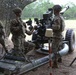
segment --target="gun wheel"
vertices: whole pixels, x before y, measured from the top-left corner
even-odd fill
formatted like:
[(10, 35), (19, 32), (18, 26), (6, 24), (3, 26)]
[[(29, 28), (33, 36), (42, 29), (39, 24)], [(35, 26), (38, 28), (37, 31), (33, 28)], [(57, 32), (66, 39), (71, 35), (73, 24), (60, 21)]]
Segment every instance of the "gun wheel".
[(69, 53), (72, 53), (74, 51), (75, 47), (75, 34), (73, 30), (72, 29), (68, 29), (66, 32), (65, 40), (68, 41), (69, 51)]

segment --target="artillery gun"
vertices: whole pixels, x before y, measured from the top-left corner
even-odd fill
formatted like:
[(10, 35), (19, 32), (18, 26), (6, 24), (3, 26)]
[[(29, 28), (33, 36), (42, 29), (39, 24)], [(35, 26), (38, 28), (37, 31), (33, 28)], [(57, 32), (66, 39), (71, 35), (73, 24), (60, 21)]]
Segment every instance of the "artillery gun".
[[(49, 8), (47, 12), (44, 14), (43, 13), (43, 18), (39, 20), (38, 21), (37, 17), (35, 21), (37, 25), (36, 29), (33, 34), (32, 38), (32, 42), (35, 43), (37, 48), (40, 47), (41, 47), (41, 44), (43, 47), (44, 43), (47, 43), (48, 41), (48, 39), (45, 35), (46, 29), (51, 28), (53, 23), (54, 14), (53, 13), (53, 9), (51, 8)], [(62, 16), (65, 12), (65, 11), (69, 9), (69, 5), (68, 7), (65, 7), (60, 13)], [(67, 29), (67, 33), (68, 35), (68, 31)], [(72, 31), (72, 30), (71, 29), (71, 31)]]
[[(47, 45), (47, 47), (43, 44), (48, 43), (48, 38), (46, 42), (45, 43), (45, 39), (43, 43), (41, 42), (40, 41), (40, 46), (42, 44), (45, 46), (37, 47), (39, 48), (35, 51), (30, 51), (26, 54), (23, 52), (22, 51), (23, 56), (16, 56), (12, 55), (12, 49), (10, 53), (4, 54), (0, 60), (0, 72), (4, 74), (5, 75), (22, 75), (22, 74), (34, 69), (40, 66), (49, 62), (49, 50)], [(68, 54), (70, 51), (70, 53), (74, 51), (75, 43), (75, 35), (73, 30), (72, 29), (68, 29), (66, 32), (65, 37), (63, 41), (64, 45), (64, 48), (57, 52), (58, 56), (62, 56)], [(50, 26), (45, 26), (45, 24), (48, 24), (44, 21), (48, 19), (48, 15), (51, 15), (49, 14), (44, 14), (43, 17), (44, 15), (44, 19), (41, 20), (41, 23), (44, 24), (44, 29), (45, 31), (47, 27), (48, 27)], [(54, 58), (55, 54), (52, 53), (51, 56), (51, 58)], [(45, 37), (45, 33), (44, 32), (44, 36), (41, 34), (40, 36), (42, 39), (42, 35), (44, 37)], [(52, 18), (51, 20), (49, 16), (49, 20), (52, 21)], [(36, 39), (37, 41), (37, 38), (33, 38), (31, 39)], [(30, 55), (33, 54), (35, 55)], [(52, 23), (51, 21), (50, 23)], [(40, 27), (41, 29), (41, 26)], [(34, 34), (33, 35), (34, 37)]]

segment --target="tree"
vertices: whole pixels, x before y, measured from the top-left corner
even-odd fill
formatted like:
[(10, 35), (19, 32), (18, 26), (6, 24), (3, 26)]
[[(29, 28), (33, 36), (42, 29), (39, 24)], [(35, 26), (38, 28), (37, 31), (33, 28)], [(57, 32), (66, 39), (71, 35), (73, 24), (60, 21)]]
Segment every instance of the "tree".
[(30, 18), (34, 17), (41, 18), (42, 18), (43, 13), (44, 13), (49, 9), (47, 8), (51, 8), (53, 5), (53, 3), (50, 3), (49, 0), (45, 1), (41, 0), (39, 1), (37, 1), (29, 5), (24, 8), (22, 17), (23, 19), (31, 17)]

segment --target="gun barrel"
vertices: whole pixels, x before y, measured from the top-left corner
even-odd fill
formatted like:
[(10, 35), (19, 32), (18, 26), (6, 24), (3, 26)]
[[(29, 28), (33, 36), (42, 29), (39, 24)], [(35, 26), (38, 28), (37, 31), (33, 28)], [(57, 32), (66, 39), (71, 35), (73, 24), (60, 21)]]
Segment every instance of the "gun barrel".
[(64, 12), (68, 10), (69, 8), (69, 6), (66, 7), (59, 13), (64, 14)]

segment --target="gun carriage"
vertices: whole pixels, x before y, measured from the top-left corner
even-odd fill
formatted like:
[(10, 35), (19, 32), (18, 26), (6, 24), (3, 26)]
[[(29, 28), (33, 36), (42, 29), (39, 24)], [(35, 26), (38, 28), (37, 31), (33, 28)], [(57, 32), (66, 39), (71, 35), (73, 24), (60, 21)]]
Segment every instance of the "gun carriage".
[[(3, 52), (4, 55), (1, 57), (0, 62), (0, 72), (4, 74), (5, 75), (20, 75), (36, 68), (42, 65), (47, 63), (48, 61), (49, 63), (49, 57), (48, 46), (45, 46), (45, 43), (48, 43), (48, 39), (45, 35), (46, 30), (47, 28), (51, 28), (53, 21), (53, 13), (52, 9), (48, 9), (48, 11), (44, 14), (43, 15), (43, 19), (40, 19), (39, 22), (42, 24), (40, 25), (39, 25), (38, 26), (33, 34), (32, 38), (32, 42), (36, 44), (37, 49), (35, 53), (35, 51), (33, 52), (35, 55), (36, 56), (32, 55), (34, 56), (28, 55), (24, 55), (24, 52), (22, 57), (20, 56), (13, 56), (12, 54), (12, 50), (11, 52), (6, 54), (6, 53)], [(63, 41), (64, 47), (64, 48), (57, 52), (58, 56), (62, 56), (69, 53), (73, 52), (75, 47), (75, 35), (73, 30), (72, 29), (68, 29), (66, 32), (65, 37), (64, 36), (62, 43)], [(54, 54), (52, 52), (51, 57), (52, 58), (54, 58)], [(40, 24), (37, 22), (39, 21), (35, 19), (37, 23), (38, 24)], [(50, 38), (50, 42), (52, 39), (53, 38)], [(62, 15), (64, 12), (61, 12)]]

